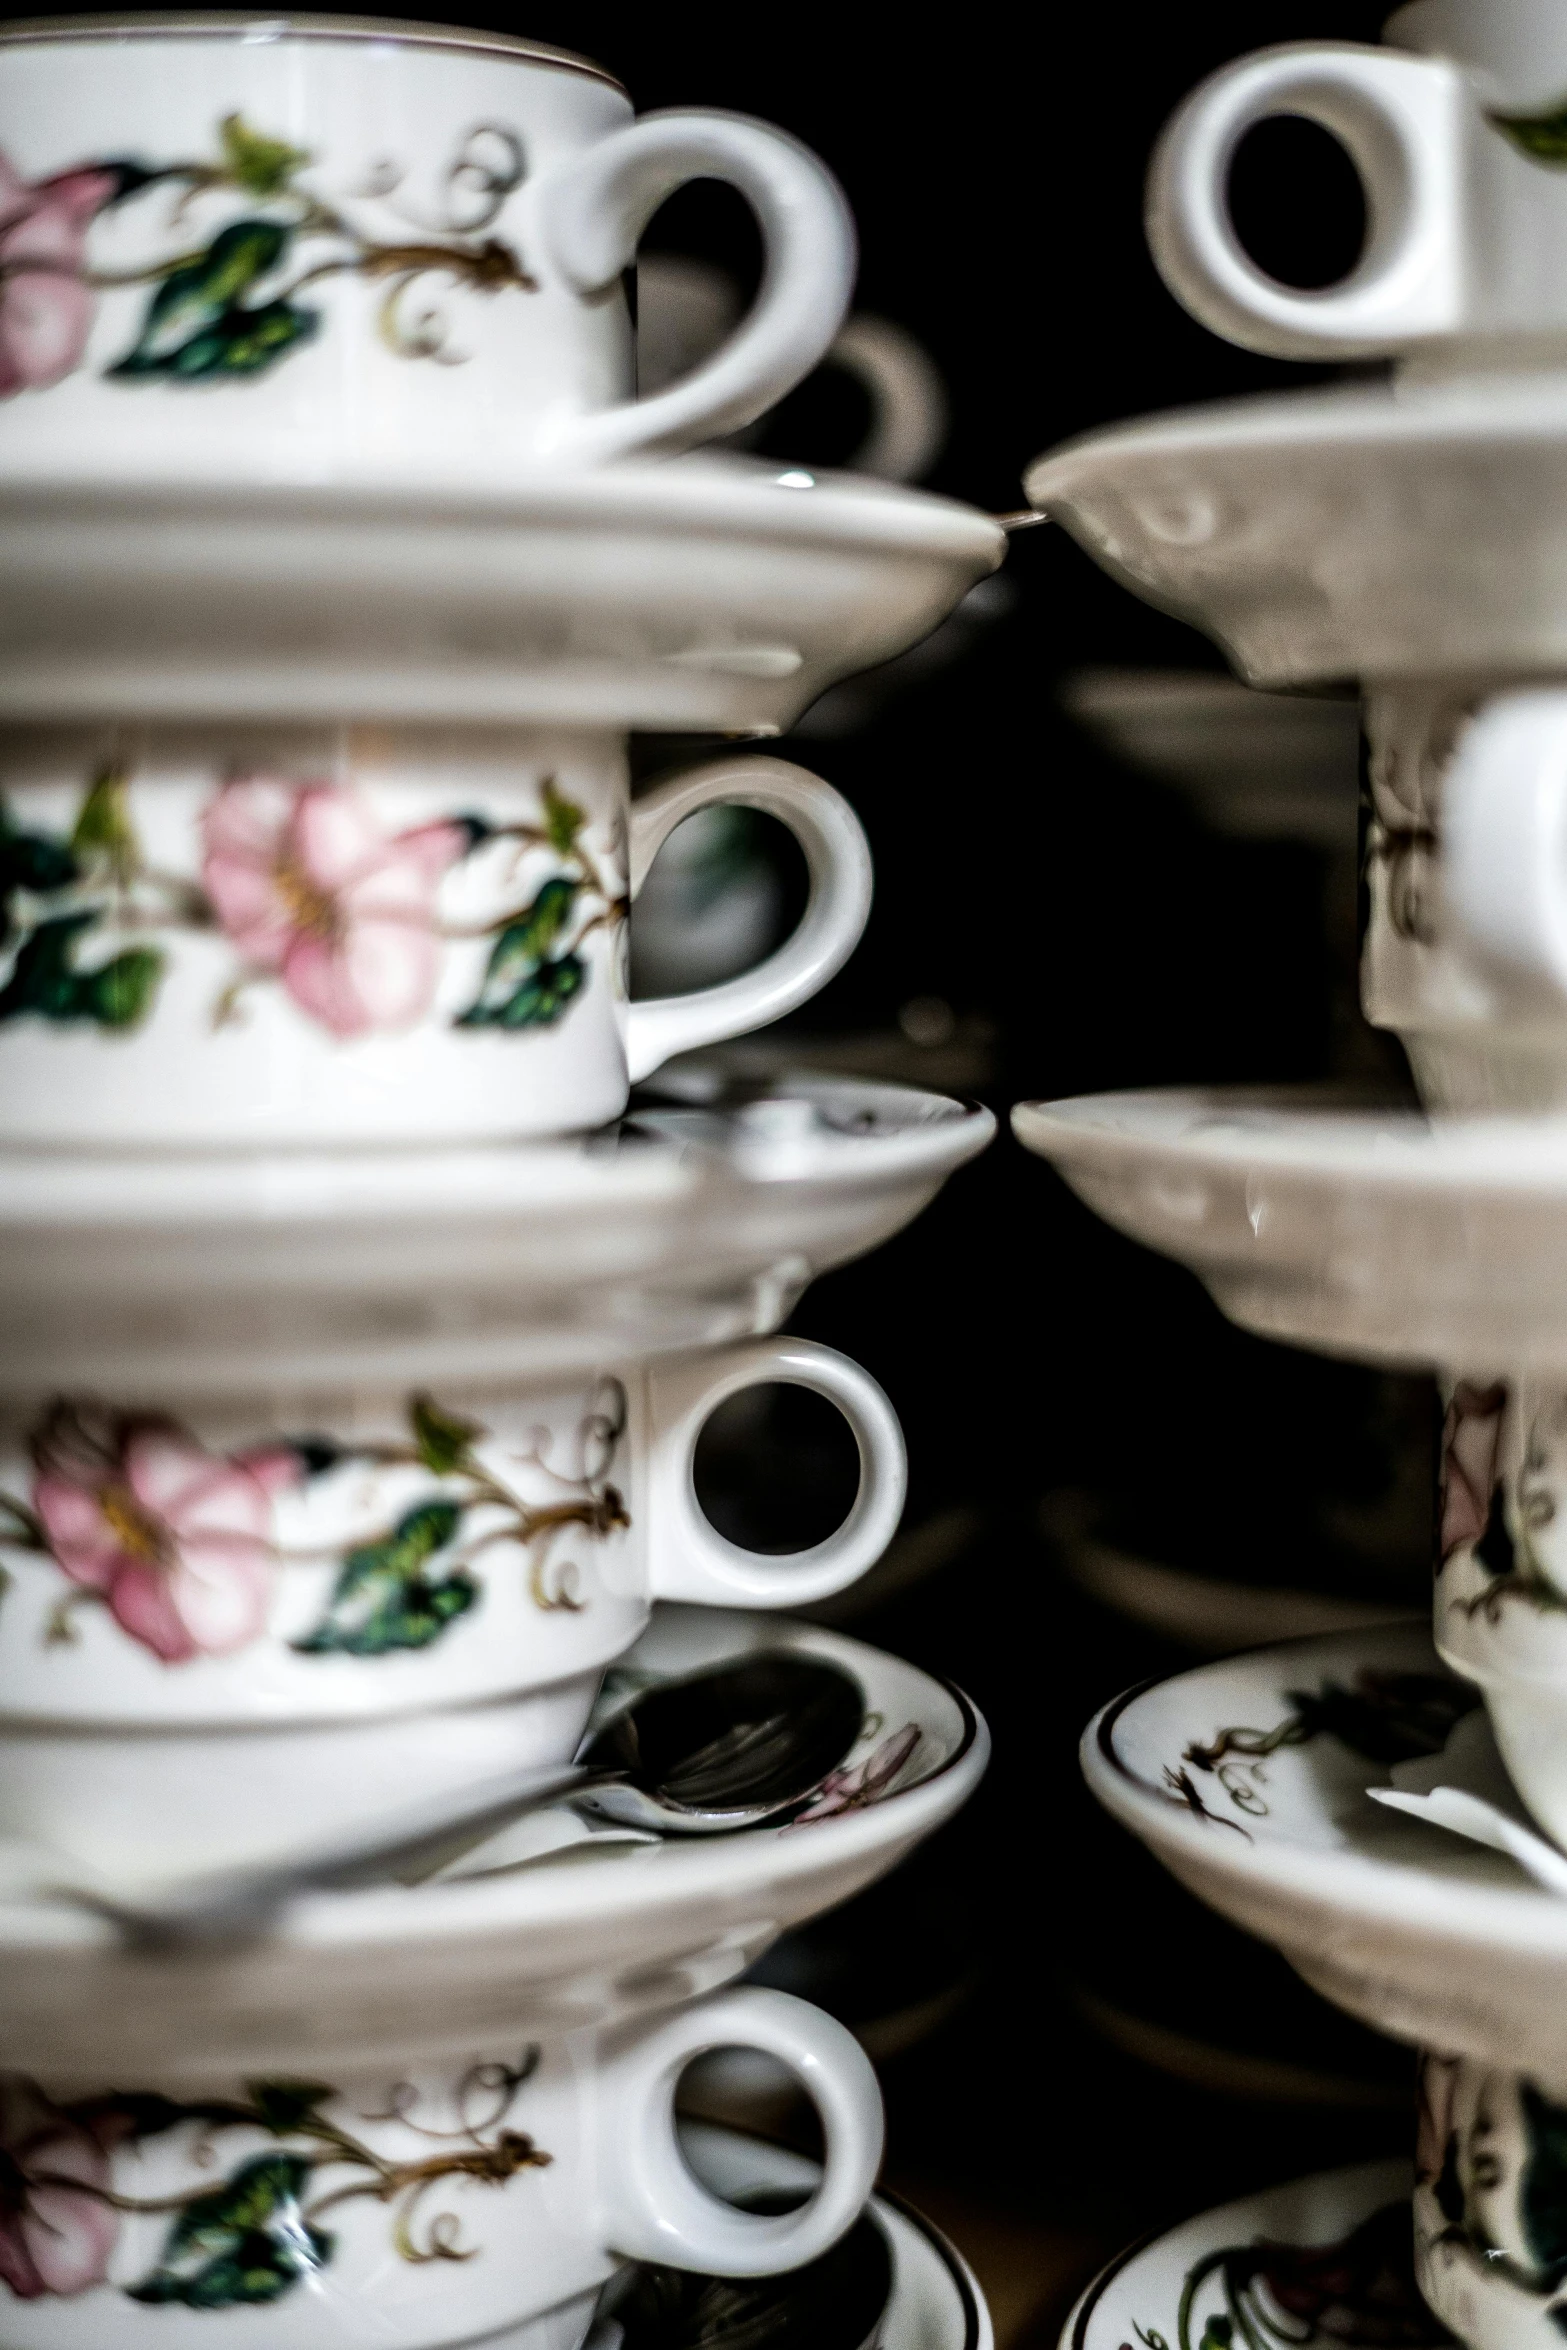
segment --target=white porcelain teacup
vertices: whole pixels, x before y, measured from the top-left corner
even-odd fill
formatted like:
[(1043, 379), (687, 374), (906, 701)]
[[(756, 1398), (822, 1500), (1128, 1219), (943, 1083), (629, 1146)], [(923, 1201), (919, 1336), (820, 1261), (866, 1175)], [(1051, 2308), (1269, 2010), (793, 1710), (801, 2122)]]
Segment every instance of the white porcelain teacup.
[[(58, 1399), (0, 1443), (0, 1557), (8, 1584), (0, 1620), (0, 1830), (124, 1876), (217, 1866), (331, 1836), (362, 1818), (517, 1766), (570, 1759), (606, 1668), (638, 1638), (658, 1597), (749, 1608), (804, 1605), (843, 1589), (875, 1562), (896, 1528), (906, 1482), (902, 1435), (882, 1389), (842, 1354), (782, 1336), (545, 1391), (358, 1398), (269, 1427), (230, 1409), (183, 1416)], [(692, 1465), (701, 1428), (724, 1399), (775, 1381), (812, 1388), (842, 1411), (861, 1453), (860, 1491), (844, 1524), (811, 1549), (775, 1557), (742, 1549), (714, 1530), (696, 1498)]]
[[(1148, 196), (1149, 235), (1156, 260), (1172, 290), (1199, 319), (1233, 341), (1281, 356), (1315, 360), (1394, 354), (1449, 371), (1523, 360), (1536, 364), (1567, 364), (1567, 19), (1555, 0), (1416, 0), (1389, 18), (1381, 49), (1349, 43), (1292, 43), (1244, 58), (1214, 74), (1177, 110), (1154, 158)], [(1367, 191), (1368, 239), (1361, 261), (1345, 280), (1326, 289), (1302, 291), (1273, 280), (1244, 252), (1231, 221), (1225, 191), (1238, 142), (1254, 124), (1277, 115), (1305, 116), (1332, 131), (1349, 151)]]
[[(628, 2260), (641, 2259), (728, 2276), (775, 2275), (814, 2260), (857, 2220), (876, 2178), (884, 2127), (872, 2066), (843, 2026), (800, 2001), (772, 1990), (737, 1988), (651, 2020), (537, 2046), (499, 2039), (407, 2073), (163, 2083), (37, 2082), (0, 2075), (0, 2151), (9, 2187), (0, 2236), (0, 2330), (9, 2350), (137, 2350), (213, 2326), (244, 2345), (286, 2341), (292, 2350), (440, 2350), (505, 2341), (508, 2350), (578, 2350), (602, 2285)], [(702, 2187), (682, 2156), (672, 2106), (679, 2075), (694, 2058), (722, 2046), (756, 2051), (787, 2066), (818, 2106), (826, 2150), (820, 2186), (803, 2207), (770, 2217), (738, 2209)]]
[(1433, 1109), (1454, 1112), (1528, 1113), (1567, 1110), (1567, 689), (1499, 689), (1493, 680), (1373, 684), (1366, 697), (1371, 807), (1366, 864), (1368, 923), (1362, 955), (1362, 1001), (1368, 1020), (1401, 1036), (1423, 1100)]
[[(504, 34), (327, 15), (263, 19), (239, 12), (40, 20), (0, 31), (0, 481), (200, 479), (225, 484), (500, 483), (531, 470), (690, 447), (759, 416), (817, 362), (837, 331), (852, 281), (854, 234), (840, 191), (822, 166), (792, 139), (752, 120), (704, 109), (633, 119), (629, 98), (607, 73), (583, 61)], [(741, 330), (696, 373), (647, 400), (635, 400), (633, 338), (620, 283), (646, 221), (675, 187), (696, 177), (729, 181), (755, 209), (767, 255), (762, 292)]]
[(1446, 1663), (1481, 1688), (1499, 1752), (1521, 1799), (1550, 1835), (1567, 1847), (1567, 1384), (1525, 1373), (1510, 1380), (1458, 1379), (1451, 1382), (1442, 1442), (1434, 1612), (1435, 1643)]
[[(623, 734), (587, 728), (413, 735), (366, 731), (148, 736), (132, 747), (54, 730), (0, 739), (0, 1145), (154, 1150), (469, 1143), (589, 1129), (621, 1113), (631, 1083), (670, 1056), (771, 1021), (812, 996), (854, 948), (870, 908), (870, 855), (856, 817), (832, 787), (780, 760), (741, 755), (693, 770), (630, 802)], [(795, 832), (811, 875), (808, 907), (795, 933), (750, 973), (692, 994), (628, 1003), (625, 923), (659, 845), (687, 815), (715, 803), (760, 808)]]
[(1555, 2350), (1567, 2315), (1567, 2225), (1567, 2103), (1529, 2078), (1466, 2059), (1426, 2053), (1421, 2060), (1414, 2210), (1416, 2277), (1425, 2302), (1469, 2350)]

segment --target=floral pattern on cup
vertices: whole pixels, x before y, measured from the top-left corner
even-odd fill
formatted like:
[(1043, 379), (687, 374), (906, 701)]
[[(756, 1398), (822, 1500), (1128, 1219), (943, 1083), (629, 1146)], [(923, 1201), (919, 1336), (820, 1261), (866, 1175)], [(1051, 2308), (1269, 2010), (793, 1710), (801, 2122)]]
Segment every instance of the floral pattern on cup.
[[(336, 2245), (325, 2216), (353, 2199), (372, 2198), (388, 2208), (393, 2250), (405, 2262), (466, 2261), (478, 2255), (454, 2212), (430, 2207), (445, 2181), (465, 2180), (501, 2189), (523, 2170), (547, 2166), (552, 2158), (508, 2119), (539, 2055), (531, 2048), (514, 2064), (476, 2064), (456, 2086), (457, 2131), (422, 2125), (417, 2095), (398, 2083), (389, 2092), (386, 2115), (430, 2142), (424, 2157), (391, 2162), (364, 2141), (327, 2083), (287, 2080), (254, 2082), (239, 2098), (180, 2102), (158, 2094), (113, 2092), (56, 2106), (24, 2075), (0, 2076), (0, 2280), (18, 2300), (76, 2296), (107, 2283), (123, 2215), (170, 2215), (167, 2233), (156, 2265), (125, 2291), (134, 2302), (209, 2310), (273, 2304), (330, 2266)], [(191, 2181), (184, 2191), (147, 2200), (113, 2191), (110, 2152), (184, 2129), (190, 2133)], [(262, 2148), (230, 2158), (217, 2184), (211, 2174), (225, 2135), (241, 2130)]]
[[(448, 171), (446, 220), (401, 241), (378, 241), (301, 182), (311, 155), (255, 130), (236, 112), (221, 121), (212, 157), (152, 166), (122, 159), (84, 163), (31, 184), (0, 154), (0, 398), (55, 385), (80, 365), (93, 322), (96, 290), (138, 282), (153, 288), (133, 345), (106, 372), (113, 380), (187, 383), (255, 377), (318, 332), (321, 314), (300, 296), (325, 278), (352, 273), (385, 287), (377, 322), (383, 342), (399, 356), (460, 362), (437, 311), (410, 303), (410, 290), (421, 281), (442, 279), (490, 294), (538, 289), (513, 247), (485, 232), (525, 176), (521, 147), (513, 132), (485, 124), (470, 133)], [(88, 260), (89, 230), (101, 215), (161, 187), (174, 193), (162, 241), (170, 247), (128, 272), (96, 273)], [(184, 220), (198, 198), (231, 194), (241, 209), (204, 242), (193, 247)], [(388, 165), (367, 193), (382, 202), (394, 197), (402, 174)]]
[[(391, 834), (354, 784), (253, 773), (229, 777), (202, 813), (200, 883), (149, 866), (130, 813), (127, 774), (112, 766), (95, 777), (66, 836), (18, 828), (0, 802), (0, 943), (10, 964), (0, 984), (0, 1024), (22, 1018), (128, 1032), (152, 1013), (168, 949), (140, 941), (192, 929), (221, 932), (236, 949), (237, 969), (212, 1008), (215, 1027), (240, 1018), (248, 989), (277, 983), (309, 1022), (339, 1039), (408, 1030), (429, 1012), (441, 972), (443, 943), (480, 936), (493, 942), (477, 992), (452, 1025), (514, 1032), (551, 1025), (563, 1016), (588, 979), (581, 948), (593, 931), (625, 920), (625, 896), (607, 880), (585, 836), (586, 813), (545, 778), (537, 822), (498, 825), (473, 812)], [(442, 881), (458, 864), (498, 842), (513, 844), (516, 860), (542, 852), (554, 868), (476, 931), (444, 926), (439, 901)], [(94, 960), (94, 949), (129, 935), (139, 941)]]
[(543, 1438), (517, 1463), (552, 1479), (557, 1499), (525, 1503), (476, 1454), (486, 1428), (420, 1394), (408, 1402), (406, 1439), (379, 1443), (308, 1435), (225, 1455), (211, 1452), (173, 1420), (64, 1399), (51, 1405), (28, 1439), (34, 1472), (28, 1499), (0, 1492), (0, 1543), (52, 1557), (71, 1584), (49, 1620), (50, 1641), (71, 1641), (78, 1607), (100, 1603), (125, 1633), (168, 1665), (241, 1651), (265, 1632), (280, 1579), (291, 1562), (320, 1566), (322, 1550), (291, 1550), (277, 1538), (275, 1501), (348, 1463), (423, 1470), (431, 1489), (326, 1558), (337, 1572), (320, 1620), (290, 1645), (296, 1654), (370, 1657), (429, 1647), (482, 1599), (479, 1562), (498, 1543), (516, 1544), (527, 1553), (530, 1596), (540, 1609), (578, 1611), (584, 1606), (576, 1564), (555, 1554), (568, 1529), (596, 1541), (631, 1525), (625, 1502), (609, 1476), (626, 1426), (627, 1400), (620, 1382), (608, 1379), (594, 1397), (579, 1429), (581, 1469), (571, 1476), (551, 1469)]
[[(1348, 2350), (1436, 2350), (1451, 2339), (1422, 2303), (1414, 2275), (1408, 2203), (1384, 2204), (1343, 2239), (1324, 2245), (1264, 2239), (1214, 2250), (1188, 2268), (1172, 2328), (1175, 2350), (1268, 2350), (1272, 2344), (1300, 2350), (1319, 2344), (1348, 2346)], [(1172, 2350), (1169, 2333), (1134, 2322), (1133, 2331), (1144, 2350)]]
[(1514, 2321), (1504, 2338), (1515, 2339), (1517, 2319), (1539, 2313), (1543, 2340), (1558, 2339), (1567, 2324), (1567, 2109), (1527, 2079), (1430, 2052), (1421, 2056), (1416, 2154), (1415, 2232), (1419, 2275), (1428, 2300), (1442, 2316), (1472, 2315), (1478, 2303), (1495, 2304), (1497, 2322)]
[(1438, 1631), (1458, 1619), (1496, 1626), (1510, 1607), (1520, 1603), (1542, 1615), (1567, 1614), (1567, 1586), (1550, 1556), (1551, 1532), (1558, 1522), (1559, 1445), (1567, 1430), (1567, 1395), (1521, 1399), (1501, 1383), (1482, 1388), (1461, 1381), (1454, 1389), (1444, 1424), (1439, 1496)]

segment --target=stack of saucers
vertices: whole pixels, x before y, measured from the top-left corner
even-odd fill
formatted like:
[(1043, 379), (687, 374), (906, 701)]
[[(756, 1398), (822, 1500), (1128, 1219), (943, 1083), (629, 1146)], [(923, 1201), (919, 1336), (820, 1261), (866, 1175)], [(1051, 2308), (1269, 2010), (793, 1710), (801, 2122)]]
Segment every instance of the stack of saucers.
[[(1078, 2314), (1076, 2340), (1373, 2339), (1419, 2342), (1437, 2318), (1475, 2350), (1557, 2340), (1567, 2319), (1567, 2010), (1567, 1644), (1567, 1303), (1559, 1271), (1567, 1254), (1567, 614), (1560, 486), (1567, 457), (1567, 16), (1550, 0), (1419, 0), (1391, 18), (1382, 47), (1289, 45), (1225, 68), (1180, 109), (1155, 158), (1149, 217), (1155, 259), (1189, 309), (1231, 339), (1283, 357), (1393, 361), (1391, 377), (1122, 426), (1043, 458), (1030, 492), (1123, 581), (1214, 634), (1251, 685), (1319, 688), (1358, 678), (1371, 749), (1362, 1002), (1404, 1044), (1426, 1113), (1353, 1114), (1289, 1094), (1136, 1094), (1019, 1109), (1017, 1128), (1110, 1221), (1193, 1267), (1236, 1321), (1269, 1337), (1443, 1377), (1447, 1408), (1437, 1509), (1436, 1652), (1417, 1630), (1357, 1631), (1207, 1667), (1107, 1709), (1083, 1749), (1094, 1790), (1205, 1899), (1282, 1948), (1318, 1989), (1424, 2051), (1411, 2273), (1402, 2188), (1382, 2172), (1349, 2174), (1212, 2216), (1105, 2282)], [(1342, 286), (1305, 294), (1264, 277), (1243, 249), (1225, 209), (1229, 161), (1250, 126), (1280, 112), (1316, 119), (1347, 145), (1368, 191), (1369, 245)]]
[[(678, 453), (760, 415), (833, 341), (851, 283), (853, 232), (832, 179), (787, 136), (707, 110), (636, 122), (600, 68), (511, 38), (354, 19), (138, 16), (13, 26), (0, 36), (0, 1288), (7, 1341), (0, 1376), (0, 2335), (9, 2350), (107, 2350), (222, 2327), (257, 2350), (577, 2348), (595, 2320), (670, 2345), (835, 2324), (966, 2350), (986, 2333), (962, 2264), (872, 2195), (882, 2115), (868, 2060), (830, 2017), (735, 1979), (778, 1933), (872, 1881), (956, 1810), (985, 1766), (986, 1732), (960, 1695), (872, 1649), (762, 1612), (840, 1592), (874, 1562), (899, 1520), (905, 1459), (888, 1400), (853, 1362), (775, 1331), (810, 1278), (898, 1231), (989, 1137), (986, 1113), (899, 1087), (811, 1080), (725, 1092), (696, 1073), (672, 1103), (628, 1115), (628, 1087), (674, 1054), (746, 1031), (801, 1004), (853, 950), (870, 902), (865, 838), (845, 802), (800, 769), (742, 751), (628, 798), (627, 732), (775, 734), (826, 685), (924, 634), (1000, 557), (997, 526), (958, 506), (881, 484)], [(627, 1002), (627, 915), (660, 843), (695, 810), (761, 808), (796, 833), (811, 879), (799, 928), (754, 971), (689, 995)], [(696, 1440), (727, 1397), (782, 1380), (836, 1404), (859, 1448), (859, 1495), (840, 1529), (787, 1559), (722, 1539), (696, 1500)], [(639, 402), (621, 279), (645, 219), (679, 182), (726, 178), (755, 209), (769, 258), (756, 308), (696, 372)], [(673, 2105), (682, 2069), (717, 2046), (781, 2061), (820, 2109), (818, 2171), (723, 2136), (682, 2146)]]

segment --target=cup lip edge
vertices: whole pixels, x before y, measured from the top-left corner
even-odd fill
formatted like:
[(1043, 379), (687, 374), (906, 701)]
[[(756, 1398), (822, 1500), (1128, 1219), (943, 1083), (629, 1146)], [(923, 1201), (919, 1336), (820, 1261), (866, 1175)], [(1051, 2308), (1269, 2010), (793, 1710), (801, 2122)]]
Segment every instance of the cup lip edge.
[(276, 28), (279, 39), (351, 42), (389, 42), (419, 49), (439, 48), (487, 53), (577, 73), (628, 95), (618, 77), (582, 54), (514, 35), (428, 21), (347, 14), (214, 8), (29, 17), (0, 26), (0, 48), (113, 40), (144, 40), (204, 37), (239, 39), (257, 27)]

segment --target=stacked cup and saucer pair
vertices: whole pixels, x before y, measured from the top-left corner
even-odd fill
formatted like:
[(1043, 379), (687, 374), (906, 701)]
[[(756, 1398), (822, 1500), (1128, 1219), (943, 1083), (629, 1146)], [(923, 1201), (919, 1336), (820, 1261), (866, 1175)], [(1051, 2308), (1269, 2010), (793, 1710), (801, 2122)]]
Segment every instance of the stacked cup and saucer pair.
[[(1294, 44), (1226, 67), (1178, 110), (1152, 165), (1149, 240), (1169, 284), (1201, 320), (1237, 341), (1282, 356), (1394, 361), (1390, 377), (1122, 426), (1042, 458), (1029, 492), (1127, 585), (1212, 633), (1254, 686), (1360, 686), (1370, 747), (1361, 980), (1366, 1015), (1404, 1044), (1425, 1112), (1362, 1110), (1303, 1094), (1187, 1091), (1021, 1106), (1016, 1129), (1108, 1221), (1195, 1269), (1230, 1316), (1259, 1334), (1386, 1366), (1436, 1370), (1445, 1384), (1434, 1627), (1354, 1631), (1229, 1659), (1121, 1699), (1091, 1725), (1082, 1753), (1094, 1792), (1204, 1900), (1277, 1945), (1328, 1997), (1423, 2051), (1411, 2238), (1407, 2174), (1343, 2173), (1208, 2215), (1100, 2280), (1072, 2321), (1077, 2343), (1146, 2342), (1458, 2339), (1480, 2350), (1560, 2339), (1566, 2114), (1567, 1574), (1560, 1555), (1567, 1397), (1567, 890), (1567, 647), (1555, 490), (1567, 448), (1567, 21), (1545, 0), (1418, 0), (1391, 17), (1382, 47)], [(1371, 225), (1364, 258), (1341, 286), (1307, 295), (1268, 280), (1242, 248), (1225, 205), (1230, 160), (1248, 128), (1274, 113), (1304, 114), (1336, 133), (1361, 171)]]
[[(628, 1088), (670, 1058), (782, 1016), (840, 967), (867, 918), (870, 860), (853, 812), (825, 783), (747, 749), (629, 796), (628, 732), (775, 734), (828, 683), (920, 636), (1000, 559), (994, 523), (913, 491), (683, 452), (762, 413), (832, 342), (849, 292), (853, 231), (831, 177), (782, 133), (705, 110), (642, 120), (600, 68), (513, 38), (355, 19), (214, 16), (25, 23), (0, 33), (0, 1285), (8, 1341), (0, 1381), (0, 2179), (0, 2331), (10, 2350), (108, 2350), (222, 2327), (249, 2345), (575, 2350), (596, 2320), (634, 2337), (661, 2292), (628, 2262), (743, 2281), (807, 2268), (857, 2238), (881, 2153), (880, 2099), (866, 2058), (830, 2017), (734, 1980), (779, 1932), (873, 1880), (955, 1810), (985, 1767), (986, 1732), (960, 1695), (861, 1645), (764, 1613), (844, 1589), (890, 1539), (904, 1492), (903, 1440), (876, 1383), (836, 1352), (775, 1333), (809, 1279), (898, 1231), (990, 1134), (986, 1114), (908, 1089), (808, 1079), (730, 1094), (702, 1068), (628, 1113)], [(658, 846), (691, 813), (727, 803), (777, 815), (801, 843), (811, 886), (797, 931), (752, 973), (682, 997), (627, 1001), (627, 920)], [(720, 1402), (778, 1380), (817, 1390), (849, 1421), (862, 1469), (849, 1519), (812, 1550), (781, 1560), (722, 1539), (695, 1498), (696, 1439)], [(755, 210), (769, 257), (756, 307), (696, 372), (639, 402), (621, 274), (664, 196), (693, 176), (729, 180)], [(818, 2105), (825, 2155), (810, 2178), (733, 2140), (683, 2148), (673, 2103), (686, 2064), (720, 2045), (781, 2061)], [(873, 2313), (887, 2337), (982, 2344), (986, 2328), (962, 2266), (884, 2207), (901, 2272)]]

